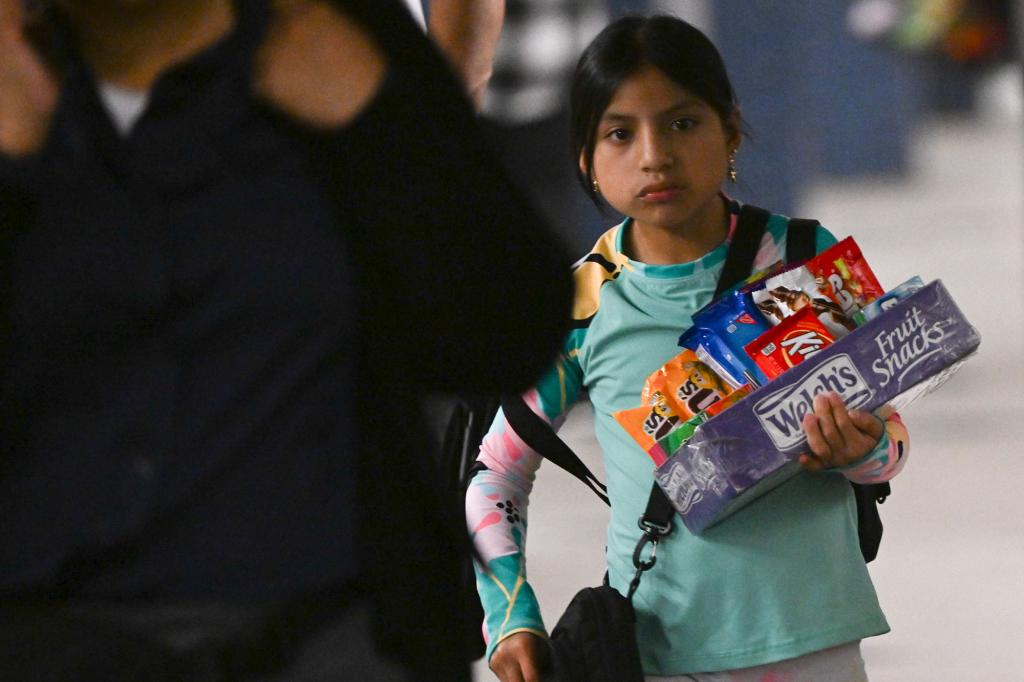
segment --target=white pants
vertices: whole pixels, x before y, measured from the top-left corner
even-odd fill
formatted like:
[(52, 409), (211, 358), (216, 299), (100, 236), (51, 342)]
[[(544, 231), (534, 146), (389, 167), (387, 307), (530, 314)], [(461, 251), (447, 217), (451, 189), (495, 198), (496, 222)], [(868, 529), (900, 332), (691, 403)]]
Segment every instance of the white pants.
[(835, 647), (818, 651), (795, 658), (758, 666), (738, 670), (675, 676), (646, 676), (646, 682), (762, 682), (767, 679), (776, 682), (867, 682), (867, 677), (862, 656), (860, 652), (860, 642), (856, 641)]

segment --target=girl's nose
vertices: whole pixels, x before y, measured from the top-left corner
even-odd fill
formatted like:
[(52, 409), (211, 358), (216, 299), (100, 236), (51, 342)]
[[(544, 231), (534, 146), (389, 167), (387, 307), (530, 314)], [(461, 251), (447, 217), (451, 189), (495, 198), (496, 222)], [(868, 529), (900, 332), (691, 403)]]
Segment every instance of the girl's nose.
[(670, 166), (675, 162), (669, 146), (660, 131), (648, 129), (640, 133), (640, 159), (641, 167), (644, 172), (653, 172), (662, 170)]

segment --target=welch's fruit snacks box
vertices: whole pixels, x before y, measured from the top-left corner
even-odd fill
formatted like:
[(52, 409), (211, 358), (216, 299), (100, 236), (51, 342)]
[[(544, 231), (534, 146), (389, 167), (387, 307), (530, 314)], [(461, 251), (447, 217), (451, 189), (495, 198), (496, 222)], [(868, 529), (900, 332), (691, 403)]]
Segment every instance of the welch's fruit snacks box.
[(940, 281), (936, 280), (747, 396), (727, 410), (699, 426), (689, 440), (655, 471), (655, 477), (689, 530), (697, 534), (751, 502), (800, 471), (795, 459), (807, 449), (801, 418), (811, 410), (814, 395), (834, 390), (848, 407), (871, 411), (888, 402), (898, 409), (945, 382), (979, 346), (981, 337), (960, 311)]

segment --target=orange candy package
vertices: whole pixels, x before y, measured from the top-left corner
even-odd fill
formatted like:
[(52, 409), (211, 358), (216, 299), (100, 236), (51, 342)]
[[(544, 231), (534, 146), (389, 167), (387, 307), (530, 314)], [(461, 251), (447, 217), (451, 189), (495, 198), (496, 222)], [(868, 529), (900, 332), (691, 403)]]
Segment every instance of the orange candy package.
[(685, 349), (666, 363), (649, 377), (641, 398), (646, 398), (647, 386), (660, 377), (663, 381), (659, 385), (666, 393), (671, 405), (682, 420), (688, 420), (730, 394), (735, 390), (697, 356), (693, 350)]
[(663, 378), (652, 381), (649, 379), (644, 389), (643, 406), (619, 411), (612, 414), (622, 427), (628, 432), (644, 451), (648, 450), (680, 423), (680, 418), (670, 402), (662, 386), (664, 382)]
[(683, 351), (649, 376), (645, 382), (641, 395), (642, 406), (617, 412), (613, 416), (645, 451), (649, 451), (657, 442), (680, 424), (686, 422), (703, 411), (732, 394), (734, 390), (703, 362), (699, 359), (694, 351), (688, 349)]

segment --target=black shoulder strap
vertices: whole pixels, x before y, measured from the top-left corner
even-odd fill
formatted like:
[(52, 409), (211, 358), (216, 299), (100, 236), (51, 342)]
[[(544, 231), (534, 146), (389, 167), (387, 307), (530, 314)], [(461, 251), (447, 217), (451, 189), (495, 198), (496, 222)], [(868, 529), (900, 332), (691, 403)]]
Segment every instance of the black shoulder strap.
[(743, 205), (738, 216), (737, 224), (713, 298), (717, 298), (724, 292), (750, 276), (754, 261), (770, 216), (769, 211), (750, 205)]
[[(508, 423), (524, 443), (543, 457), (576, 477), (591, 489), (605, 504), (609, 504), (606, 487), (554, 431), (551, 426), (531, 410), (520, 395), (502, 398), (501, 406)], [(664, 535), (671, 529), (674, 508), (660, 487), (654, 482), (645, 511), (639, 522), (646, 533), (650, 529)]]
[(816, 232), (819, 222), (811, 219), (791, 219), (788, 224), (786, 243), (786, 264), (793, 264), (810, 259), (816, 255)]
[(509, 424), (520, 438), (532, 449), (545, 458), (573, 475), (590, 488), (605, 504), (609, 504), (606, 488), (572, 450), (554, 431), (549, 424), (531, 410), (521, 396), (511, 396), (502, 399), (501, 403), (504, 414)]

